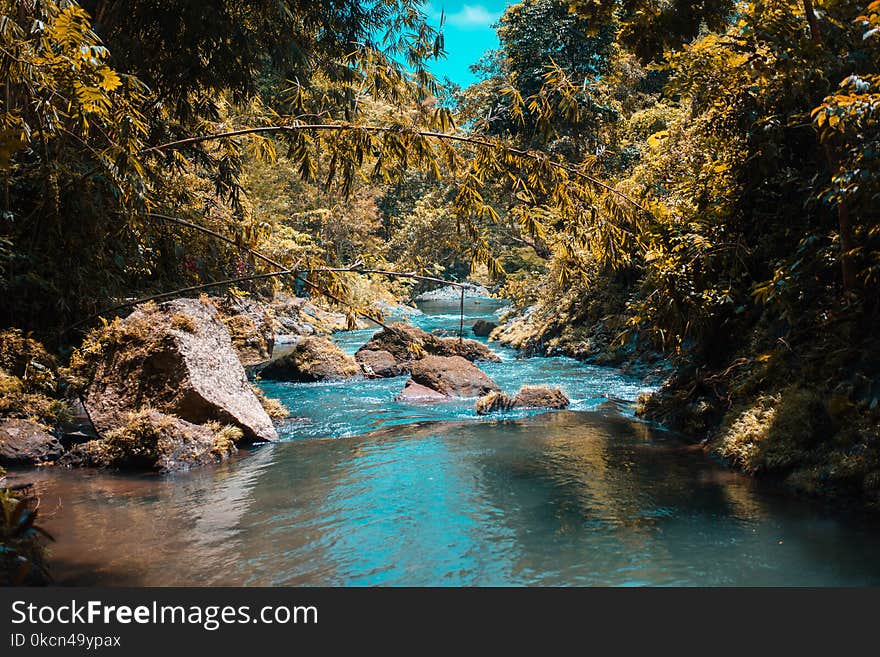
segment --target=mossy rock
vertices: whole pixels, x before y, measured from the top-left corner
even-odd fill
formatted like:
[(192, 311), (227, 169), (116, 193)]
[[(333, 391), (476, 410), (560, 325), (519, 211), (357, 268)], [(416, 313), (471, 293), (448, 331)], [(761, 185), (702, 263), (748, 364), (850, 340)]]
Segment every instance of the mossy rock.
[(63, 452), (63, 447), (56, 437), (47, 432), (43, 427), (36, 423), (25, 419), (7, 419), (0, 422), (0, 465), (9, 466), (32, 466), (57, 460)]
[(352, 356), (347, 355), (334, 343), (326, 338), (310, 336), (301, 339), (290, 349), (264, 366), (259, 371), (259, 376), (264, 379), (297, 382), (309, 382), (343, 380), (361, 375), (361, 368)]
[(130, 415), (125, 424), (107, 433), (102, 440), (96, 440), (76, 446), (61, 460), (63, 465), (85, 467), (107, 467), (131, 470), (150, 470), (162, 473), (184, 470), (197, 466), (220, 462), (236, 452), (236, 444), (242, 437), (242, 431), (235, 427), (215, 424), (197, 425), (154, 410), (144, 410)]
[(427, 356), (460, 357), (472, 362), (500, 362), (500, 357), (485, 344), (471, 339), (463, 339), (456, 337), (441, 337), (427, 332), (417, 327), (398, 322), (390, 325), (374, 334), (368, 342), (360, 348), (355, 356), (360, 361), (365, 361), (370, 355), (361, 356), (362, 352), (383, 352), (392, 356), (397, 367), (383, 367), (386, 376), (393, 376), (410, 370), (413, 363)]
[(104, 435), (125, 424), (129, 415), (145, 409), (152, 409), (197, 425), (213, 422), (238, 426), (248, 442), (277, 440), (277, 434), (269, 417), (254, 393), (215, 306), (208, 299), (178, 299), (161, 304), (145, 304), (137, 307), (132, 314), (90, 334), (71, 360), (70, 378), (83, 394), (85, 406), (98, 432)]

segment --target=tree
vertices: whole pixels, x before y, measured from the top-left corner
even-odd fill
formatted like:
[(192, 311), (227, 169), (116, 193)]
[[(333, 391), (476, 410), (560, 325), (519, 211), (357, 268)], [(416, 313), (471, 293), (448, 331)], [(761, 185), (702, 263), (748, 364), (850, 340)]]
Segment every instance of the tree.
[[(609, 69), (614, 50), (615, 21), (611, 18), (597, 28), (595, 24), (572, 13), (564, 0), (525, 0), (507, 8), (499, 20), (498, 33), (501, 49), (488, 54), (473, 69), (484, 77), (484, 81), (463, 92), (459, 101), (461, 117), (472, 130), (487, 134), (513, 137), (517, 142), (531, 147), (556, 149), (576, 159), (583, 156), (583, 149), (596, 145), (599, 124), (613, 119), (615, 111), (602, 102), (597, 85)], [(550, 105), (558, 106), (562, 102), (570, 103), (569, 111), (555, 111), (553, 125), (536, 120)]]
[(666, 52), (677, 50), (697, 37), (703, 28), (716, 32), (725, 29), (737, 6), (734, 0), (624, 0), (570, 0), (571, 11), (594, 26), (604, 24), (616, 17), (621, 23), (621, 31), (618, 37), (621, 45), (630, 48), (645, 62), (662, 58)]
[[(261, 126), (282, 116), (312, 115), (342, 120), (358, 118), (364, 97), (380, 97), (395, 106), (421, 109), (443, 124), (448, 114), (424, 104), (434, 86), (423, 61), (440, 53), (442, 43), (413, 4), (405, 0), (374, 3), (344, 2), (325, 7), (312, 3), (86, 2), (98, 17), (95, 24), (83, 6), (64, 0), (17, 2), (1, 2), (0, 67), (0, 165), (4, 170), (2, 239), (7, 289), (0, 310), (3, 322), (37, 327), (100, 309), (112, 298), (221, 277), (223, 272), (254, 266), (247, 250), (261, 238), (242, 193), (243, 157), (274, 158), (276, 145), (257, 134), (245, 141), (229, 139), (170, 150), (150, 149), (150, 145), (243, 122)], [(308, 138), (291, 138), (284, 143), (306, 177), (311, 177)], [(229, 242), (219, 242), (204, 231), (190, 231), (185, 247), (179, 238), (182, 224), (165, 220), (170, 216), (227, 236)], [(266, 80), (288, 79), (290, 83), (269, 85), (276, 93), (266, 95)]]
[[(838, 88), (813, 110), (812, 118), (825, 149), (832, 175), (831, 183), (825, 193), (825, 199), (838, 207), (842, 278), (845, 289), (852, 290), (858, 282), (875, 286), (880, 280), (880, 235), (875, 208), (880, 178), (880, 76), (876, 63), (880, 60), (880, 2), (873, 2), (854, 21), (864, 32), (859, 56), (853, 58), (866, 64), (843, 79)], [(811, 17), (811, 30), (816, 41), (822, 43), (821, 28), (809, 2), (805, 2), (806, 15)]]

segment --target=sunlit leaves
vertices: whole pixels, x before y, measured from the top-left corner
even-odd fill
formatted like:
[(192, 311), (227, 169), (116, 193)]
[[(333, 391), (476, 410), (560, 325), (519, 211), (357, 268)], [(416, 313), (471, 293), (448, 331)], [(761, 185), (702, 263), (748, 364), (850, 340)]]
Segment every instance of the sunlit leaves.
[(851, 228), (853, 237), (860, 244), (841, 255), (857, 265), (856, 276), (867, 285), (877, 284), (876, 260), (878, 245), (877, 225), (874, 210), (880, 189), (880, 71), (877, 66), (880, 56), (880, 39), (876, 38), (880, 27), (880, 2), (871, 2), (864, 13), (852, 21), (862, 33), (861, 46), (865, 51), (865, 60), (874, 63), (871, 67), (843, 78), (836, 90), (811, 112), (813, 124), (832, 162), (831, 184), (816, 195), (821, 202), (845, 208), (846, 213), (865, 216)]

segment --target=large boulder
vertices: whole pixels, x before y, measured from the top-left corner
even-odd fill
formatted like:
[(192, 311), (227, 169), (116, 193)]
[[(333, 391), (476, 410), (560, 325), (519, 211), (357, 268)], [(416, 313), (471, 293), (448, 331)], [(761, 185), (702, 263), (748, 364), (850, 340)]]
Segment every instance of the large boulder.
[(61, 443), (52, 435), (47, 432), (39, 425), (29, 420), (23, 419), (10, 419), (0, 422), (0, 465), (7, 466), (32, 466), (45, 462), (54, 461), (60, 457), (63, 451)]
[(403, 368), (398, 365), (396, 360), (392, 354), (383, 350), (374, 350), (362, 349), (355, 354), (355, 358), (367, 378), (386, 378), (398, 376), (404, 373)]
[(354, 358), (344, 353), (338, 346), (328, 339), (314, 336), (302, 337), (295, 345), (271, 361), (258, 372), (263, 379), (301, 382), (308, 382), (349, 379), (359, 375), (362, 370)]
[(398, 373), (409, 371), (412, 363), (428, 355), (445, 356), (460, 356), (471, 361), (482, 361), (499, 362), (500, 358), (484, 344), (474, 340), (449, 337), (440, 337), (427, 332), (417, 327), (402, 323), (391, 323), (388, 327), (377, 332), (358, 352), (355, 356), (360, 362), (363, 358), (361, 352), (386, 352), (394, 358)]
[(480, 318), (473, 324), (472, 329), (473, 334), (479, 337), (488, 337), (493, 330), (499, 325), (494, 322), (489, 322)]
[(476, 412), (481, 415), (496, 411), (509, 410), (515, 408), (534, 408), (563, 409), (569, 406), (570, 400), (561, 389), (544, 386), (523, 386), (515, 396), (511, 396), (503, 392), (497, 391), (491, 392), (478, 400), (475, 407)]
[(248, 442), (277, 440), (277, 434), (271, 420), (252, 390), (242, 365), (233, 347), (229, 333), (212, 303), (198, 299), (180, 299), (160, 304), (144, 304), (124, 319), (115, 321), (103, 330), (89, 337), (74, 360), (73, 369), (77, 376), (88, 379), (83, 383), (85, 407), (98, 432), (103, 436), (127, 423), (130, 414), (149, 408), (195, 424), (212, 422), (239, 427)]
[(228, 329), (233, 346), (243, 365), (252, 366), (266, 361), (271, 358), (275, 342), (275, 332), (273, 320), (265, 306), (251, 299), (229, 295), (210, 299), (219, 312), (219, 316)]
[(414, 382), (438, 392), (449, 397), (479, 397), (500, 389), (495, 382), (477, 367), (467, 360), (459, 356), (428, 356), (412, 363), (411, 368), (411, 375)]

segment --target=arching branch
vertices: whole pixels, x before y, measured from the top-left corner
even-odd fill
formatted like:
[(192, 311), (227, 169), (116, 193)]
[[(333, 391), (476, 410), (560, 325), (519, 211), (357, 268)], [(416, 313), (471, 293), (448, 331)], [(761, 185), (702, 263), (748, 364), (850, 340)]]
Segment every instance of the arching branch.
[[(653, 215), (648, 209), (626, 194), (590, 175), (568, 164), (548, 159), (545, 153), (515, 148), (484, 138), (420, 130), (410, 130), (409, 134), (440, 140), (460, 143), (503, 151), (521, 158), (539, 162), (544, 162), (579, 178), (624, 200), (653, 220)], [(157, 145), (143, 150), (142, 153), (147, 153), (178, 149), (189, 145), (249, 135), (288, 132), (321, 131), (387, 133), (397, 132), (406, 135), (406, 131), (393, 127), (369, 125), (329, 124), (294, 124), (255, 127), (191, 137)]]
[(239, 277), (197, 285), (135, 299), (103, 310), (79, 321), (63, 329), (57, 337), (61, 337), (70, 331), (106, 315), (144, 303), (180, 296), (209, 289), (234, 285), (240, 283), (281, 277), (292, 276), (307, 287), (331, 299), (340, 305), (352, 308), (357, 315), (387, 330), (391, 329), (381, 321), (352, 307), (352, 305), (307, 280), (298, 278), (301, 274), (316, 273), (349, 273), (363, 275), (372, 274), (426, 281), (460, 288), (463, 294), (468, 285), (455, 281), (449, 281), (434, 277), (420, 275), (413, 272), (396, 272), (388, 270), (362, 268), (360, 263), (347, 268), (315, 268), (305, 269), (299, 268), (299, 261), (290, 270), (280, 263), (251, 248), (240, 245), (230, 238), (203, 226), (178, 218), (158, 213), (148, 213), (148, 216), (196, 230), (246, 251), (255, 257), (276, 268), (277, 271)]

